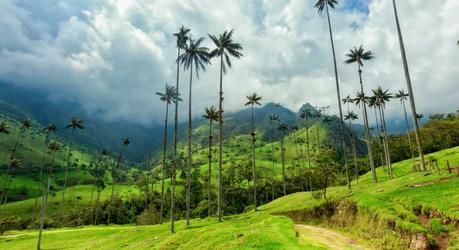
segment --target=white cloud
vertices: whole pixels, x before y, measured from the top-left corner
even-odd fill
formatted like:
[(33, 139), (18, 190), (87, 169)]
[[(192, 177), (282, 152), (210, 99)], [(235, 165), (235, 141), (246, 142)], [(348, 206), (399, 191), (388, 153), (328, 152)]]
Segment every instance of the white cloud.
[[(313, 0), (267, 1), (213, 1), (209, 0), (183, 1), (176, 0), (134, 1), (121, 0), (99, 1), (42, 1), (4, 0), (0, 5), (0, 79), (18, 84), (50, 90), (53, 97), (81, 102), (88, 112), (112, 119), (127, 119), (145, 123), (162, 120), (163, 106), (153, 94), (163, 88), (164, 82), (175, 83), (175, 60), (176, 52), (172, 35), (181, 24), (191, 27), (194, 37), (220, 33), (226, 29), (237, 29), (233, 38), (244, 46), (244, 58), (234, 62), (234, 66), (224, 78), (225, 104), (227, 110), (242, 109), (245, 96), (255, 91), (262, 95), (264, 100), (285, 103), (295, 110), (307, 101), (316, 105), (331, 105), (335, 113), (337, 105), (327, 24), (324, 16), (316, 13)], [(455, 0), (399, 1), (399, 9), (419, 112), (451, 111), (459, 107), (457, 85), (459, 76), (458, 49), (455, 43), (459, 38), (459, 2)], [(369, 6), (369, 14), (341, 8), (331, 12), (343, 95), (355, 93), (358, 85), (356, 67), (342, 64), (349, 49), (360, 44), (376, 53), (376, 59), (364, 66), (364, 75), (366, 90), (381, 85), (394, 91), (405, 87), (392, 9), (391, 1), (371, 0)], [(214, 63), (200, 79), (194, 81), (194, 111), (197, 117), (204, 106), (216, 104), (218, 91), (218, 62)], [(186, 98), (188, 89), (188, 72), (181, 72), (181, 93)], [(390, 116), (399, 115), (400, 109), (395, 101), (388, 106)], [(205, 44), (212, 46), (208, 39)], [(187, 106), (182, 104), (182, 112)]]

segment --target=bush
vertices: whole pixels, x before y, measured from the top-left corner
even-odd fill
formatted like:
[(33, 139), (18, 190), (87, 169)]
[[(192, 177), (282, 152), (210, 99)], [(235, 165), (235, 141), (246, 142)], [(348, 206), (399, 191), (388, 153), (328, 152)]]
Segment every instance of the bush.
[(12, 230), (18, 230), (23, 229), (23, 222), (21, 218), (17, 216), (8, 216), (10, 217), (5, 217), (0, 219), (0, 235), (7, 231)]
[(159, 215), (157, 209), (154, 207), (151, 207), (144, 209), (142, 213), (136, 217), (136, 224), (139, 225), (149, 225), (158, 224), (159, 222)]

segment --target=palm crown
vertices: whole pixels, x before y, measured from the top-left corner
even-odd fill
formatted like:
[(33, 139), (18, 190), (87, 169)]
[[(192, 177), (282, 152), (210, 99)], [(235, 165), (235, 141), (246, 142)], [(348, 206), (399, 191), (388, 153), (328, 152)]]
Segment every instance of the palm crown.
[(373, 94), (373, 95), (370, 99), (370, 105), (372, 106), (376, 106), (385, 107), (385, 104), (393, 97), (391, 93), (389, 93), (389, 90), (383, 90), (382, 87), (378, 87), (376, 90), (372, 90)]
[(350, 95), (347, 95), (346, 97), (342, 99), (342, 102), (345, 104), (349, 103), (353, 103), (354, 102), (354, 98), (353, 100)]
[(400, 101), (406, 101), (408, 99), (409, 95), (409, 94), (404, 92), (404, 90), (399, 90), (398, 93), (396, 93), (394, 97), (400, 99)]
[(331, 7), (331, 8), (335, 8), (335, 4), (336, 5), (339, 3), (335, 0), (318, 0), (316, 4), (315, 3), (315, 8), (317, 8), (319, 13), (323, 12), (323, 11), (327, 6), (327, 5)]
[(279, 116), (275, 114), (273, 114), (269, 116), (270, 121), (279, 121)]
[(60, 142), (58, 142), (54, 140), (54, 141), (49, 142), (48, 144), (48, 148), (52, 151), (56, 152), (60, 150), (61, 149), (61, 145), (58, 143)]
[(245, 97), (249, 100), (247, 101), (249, 102), (245, 103), (245, 106), (252, 105), (259, 105), (259, 106), (261, 105), (260, 100), (261, 102), (262, 97), (259, 96), (255, 93), (252, 94), (252, 95)]
[(29, 119), (22, 119), (21, 124), (22, 128), (25, 129), (29, 129), (32, 125), (31, 120)]
[(277, 128), (277, 130), (281, 131), (282, 132), (287, 132), (288, 130), (288, 125), (284, 123), (280, 123)]
[(210, 63), (209, 49), (206, 47), (201, 47), (201, 43), (205, 39), (201, 37), (198, 40), (188, 39), (188, 43), (185, 47), (185, 53), (179, 56), (178, 61), (183, 65), (185, 69), (188, 69), (194, 65), (196, 75), (199, 79), (199, 70), (205, 71), (206, 70), (205, 66)]
[[(156, 92), (157, 95), (160, 96), (160, 100), (169, 103), (167, 104), (171, 104), (171, 102), (182, 101), (182, 100), (179, 96), (181, 95), (175, 90), (177, 89), (173, 86), (166, 84), (166, 89), (164, 93)], [(178, 93), (178, 97), (177, 95)]]
[(49, 123), (43, 130), (43, 132), (48, 133), (53, 133), (57, 131), (57, 128), (55, 124), (53, 123)]
[(130, 142), (129, 137), (124, 137), (123, 140), (123, 145), (126, 146), (130, 144)]
[(238, 59), (244, 55), (239, 51), (243, 49), (239, 43), (235, 43), (232, 38), (234, 30), (230, 31), (226, 31), (218, 37), (212, 35), (208, 35), (216, 46), (216, 48), (210, 52), (210, 57), (214, 57), (219, 56), (224, 57), (225, 60), (222, 63), (223, 72), (226, 73), (227, 71), (227, 67), (231, 67), (230, 55)]
[(217, 122), (219, 118), (219, 113), (214, 106), (209, 107), (211, 108), (207, 107), (205, 109), (205, 113), (202, 117), (210, 121), (214, 121)]
[(364, 61), (368, 61), (374, 58), (374, 56), (372, 52), (370, 51), (365, 51), (362, 45), (359, 48), (355, 47), (356, 48), (350, 50), (350, 53), (345, 56), (348, 58), (345, 62), (347, 64), (357, 63), (359, 66), (363, 66), (364, 65), (363, 63)]
[(9, 128), (9, 126), (5, 123), (7, 122), (2, 121), (0, 124), (0, 133), (2, 133), (8, 135), (10, 133)]
[(351, 111), (349, 113), (344, 116), (344, 120), (349, 120), (353, 121), (358, 119), (358, 115), (355, 112)]
[(369, 97), (366, 96), (365, 93), (361, 92), (358, 92), (356, 98), (354, 100), (356, 105), (360, 106), (360, 105), (364, 103), (367, 104), (369, 101)]
[(173, 34), (176, 38), (176, 45), (177, 47), (182, 49), (186, 47), (186, 43), (189, 37), (188, 36), (189, 31), (190, 33), (190, 29), (186, 28), (182, 25), (179, 31), (179, 32)]
[(76, 117), (72, 117), (70, 122), (66, 127), (66, 129), (71, 128), (75, 130), (76, 129), (84, 129), (83, 121), (80, 118)]

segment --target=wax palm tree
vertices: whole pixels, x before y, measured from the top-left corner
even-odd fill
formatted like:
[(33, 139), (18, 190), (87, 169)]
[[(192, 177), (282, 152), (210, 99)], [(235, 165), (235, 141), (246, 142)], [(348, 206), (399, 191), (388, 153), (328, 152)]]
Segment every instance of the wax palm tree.
[(408, 117), (406, 109), (406, 101), (408, 100), (409, 94), (405, 93), (405, 91), (403, 90), (399, 90), (398, 93), (396, 93), (394, 97), (399, 99), (402, 106), (403, 107), (406, 130), (411, 156), (412, 160), (414, 158), (414, 154), (413, 150), (411, 137), (410, 132), (410, 128), (408, 120)]
[[(307, 151), (308, 162), (308, 166), (309, 172), (311, 169), (311, 159), (310, 148), (309, 129), (310, 125), (309, 120), (314, 117), (314, 116), (313, 112), (309, 109), (305, 109), (301, 111), (300, 118), (302, 118), (305, 122), (306, 137)], [(308, 175), (309, 181), (309, 190), (312, 190), (312, 181), (310, 175)]]
[[(356, 148), (355, 143), (355, 137), (353, 131), (352, 125), (354, 121), (358, 119), (358, 115), (352, 111), (348, 111), (348, 114), (345, 115), (345, 121), (348, 121), (348, 124), (351, 138), (351, 142), (353, 157), (355, 169), (355, 175), (356, 181), (358, 181), (359, 175), (359, 170), (357, 160)], [(353, 102), (354, 101), (350, 102), (353, 103)]]
[(46, 186), (44, 192), (42, 196), (42, 202), (40, 214), (39, 233), (37, 244), (37, 249), (40, 250), (41, 247), (42, 233), (44, 226), (44, 221), (46, 213), (47, 207), (48, 196), (50, 191), (51, 180), (55, 157), (56, 152), (57, 152), (61, 149), (61, 145), (56, 141), (50, 141), (47, 146), (51, 153), (51, 160), (47, 170), (47, 179)]
[(82, 120), (78, 117), (72, 117), (69, 124), (66, 127), (66, 129), (71, 129), (71, 134), (69, 139), (69, 143), (67, 157), (67, 162), (65, 170), (63, 188), (62, 188), (60, 204), (59, 209), (59, 219), (62, 223), (62, 212), (66, 187), (67, 183), (68, 175), (68, 170), (70, 166), (71, 162), (72, 148), (73, 143), (76, 130), (80, 129), (81, 131), (85, 128), (83, 124), (83, 120)]
[(206, 71), (206, 65), (210, 64), (209, 49), (206, 47), (202, 47), (201, 44), (204, 40), (203, 36), (200, 39), (194, 40), (190, 38), (188, 39), (188, 43), (185, 48), (185, 52), (179, 56), (179, 62), (183, 65), (185, 70), (190, 70), (189, 94), (188, 105), (189, 103), (188, 116), (188, 165), (186, 181), (186, 225), (188, 226), (190, 223), (190, 192), (191, 188), (190, 181), (190, 177), (192, 165), (192, 93), (193, 71), (193, 65), (195, 70), (197, 79), (199, 79), (199, 70)]
[(389, 178), (392, 179), (393, 177), (393, 173), (391, 164), (391, 160), (389, 148), (389, 144), (385, 119), (385, 116), (384, 111), (386, 103), (393, 97), (391, 93), (389, 93), (389, 90), (383, 90), (380, 86), (376, 89), (372, 90), (373, 94), (373, 95), (370, 99), (370, 107), (373, 106), (378, 109), (379, 114), (380, 118), (382, 135), (383, 135), (383, 143), (385, 154), (386, 162), (388, 169)]
[[(13, 146), (10, 158), (10, 163), (7, 170), (6, 175), (5, 183), (2, 194), (2, 199), (1, 197), (0, 202), (3, 201), (3, 204), (6, 205), (8, 199), (8, 195), (10, 187), (12, 180), (12, 175), (14, 174), (14, 170), (17, 168), (17, 164), (16, 154), (19, 143), (19, 141), (27, 130), (31, 128), (32, 124), (30, 119), (23, 118), (21, 121), (21, 125), (14, 145)], [(6, 127), (7, 128), (2, 130), (6, 130), (5, 134), (9, 133), (7, 125)]]
[[(171, 222), (170, 229), (173, 234), (175, 231), (174, 223), (175, 219), (175, 192), (176, 180), (177, 158), (177, 148), (178, 126), (178, 103), (180, 102), (175, 102), (174, 127), (173, 153), (173, 163), (171, 181), (171, 187), (172, 185), (171, 194)], [(181, 50), (186, 47), (186, 43), (189, 37), (188, 34), (191, 30), (186, 28), (182, 25), (179, 32), (173, 34), (176, 39), (177, 54), (176, 81), (176, 94), (175, 96), (179, 97), (179, 79), (180, 73), (179, 69), (180, 64), (179, 63), (179, 58), (181, 54)]]
[(178, 101), (182, 101), (175, 87), (170, 85), (169, 86), (166, 82), (165, 93), (156, 92), (157, 95), (160, 96), (160, 100), (166, 103), (166, 107), (164, 125), (163, 147), (162, 164), (161, 171), (162, 175), (161, 186), (161, 195), (160, 216), (160, 224), (164, 223), (163, 222), (164, 204), (164, 191), (165, 171), (166, 167), (167, 143), (167, 131), (168, 123), (169, 109), (169, 105)]
[(275, 114), (271, 114), (269, 117), (270, 122), (271, 124), (271, 128), (273, 131), (273, 133), (271, 135), (271, 153), (272, 171), (272, 184), (271, 182), (272, 190), (272, 200), (276, 199), (275, 198), (275, 163), (274, 154), (275, 149), (274, 144), (274, 139), (273, 134), (276, 128), (274, 125), (274, 122), (279, 122), (279, 116)]
[(337, 63), (334, 42), (332, 28), (329, 11), (329, 7), (330, 8), (334, 9), (338, 2), (335, 0), (318, 0), (316, 4), (315, 3), (315, 8), (317, 8), (318, 12), (321, 13), (325, 10), (327, 17), (331, 46), (333, 58), (335, 79), (337, 94), (338, 104), (340, 119), (340, 123), (341, 141), (343, 149), (344, 162), (346, 170), (346, 174), (348, 186), (350, 190), (351, 186), (349, 171), (347, 163), (346, 145), (345, 140), (344, 128), (343, 115), (341, 103), (341, 98), (339, 80)]
[[(365, 92), (363, 87), (362, 72), (362, 67), (364, 66), (364, 62), (372, 60), (375, 57), (371, 51), (365, 51), (362, 45), (358, 48), (350, 49), (350, 53), (346, 55), (347, 59), (344, 63), (349, 64), (356, 63), (358, 67), (359, 80), (360, 86), (360, 91), (363, 96)], [(376, 171), (374, 163), (372, 148), (371, 143), (371, 137), (369, 129), (368, 115), (367, 113), (366, 102), (362, 102), (362, 108), (364, 119), (365, 134), (369, 160), (370, 166), (372, 173), (373, 182), (378, 182), (377, 178)]]
[(286, 192), (286, 185), (285, 166), (285, 161), (284, 138), (286, 134), (288, 131), (288, 125), (284, 123), (280, 122), (277, 128), (277, 129), (281, 134), (281, 139), (280, 143), (281, 149), (281, 157), (282, 171), (283, 187), (283, 191), (284, 197), (287, 193)]
[(99, 151), (96, 159), (94, 165), (92, 164), (90, 165), (89, 172), (95, 179), (96, 180), (92, 186), (90, 201), (90, 205), (92, 205), (93, 197), (96, 186), (96, 181), (100, 174), (100, 169), (104, 169), (100, 167), (100, 166), (104, 158), (107, 154), (107, 152), (104, 148), (103, 150)]
[(251, 133), (252, 139), (252, 177), (253, 181), (254, 201), (255, 211), (257, 211), (257, 200), (256, 179), (256, 158), (255, 151), (256, 135), (255, 131), (254, 110), (254, 106), (256, 105), (261, 106), (260, 100), (263, 98), (254, 93), (253, 94), (246, 97), (248, 101), (245, 105), (246, 106), (251, 106), (251, 123), (252, 129)]
[(6, 122), (2, 121), (1, 123), (0, 121), (0, 134), (10, 135), (8, 134), (10, 134), (9, 127)]
[(203, 118), (207, 119), (209, 122), (208, 153), (208, 177), (207, 175), (208, 181), (207, 185), (208, 197), (208, 216), (211, 216), (211, 190), (212, 168), (212, 141), (213, 137), (212, 132), (212, 128), (213, 122), (218, 122), (219, 117), (219, 113), (213, 105), (209, 109), (208, 106), (205, 110), (205, 115), (204, 113)]
[(226, 31), (217, 38), (217, 37), (209, 34), (209, 36), (213, 42), (216, 48), (210, 52), (210, 57), (219, 57), (220, 61), (220, 76), (219, 99), (219, 156), (218, 179), (218, 206), (217, 211), (218, 217), (218, 221), (221, 222), (222, 220), (221, 202), (222, 198), (222, 162), (223, 128), (223, 74), (226, 74), (228, 67), (231, 67), (231, 62), (230, 57), (239, 58), (243, 56), (241, 52), (242, 46), (238, 43), (234, 42), (232, 37), (234, 32), (232, 29), (230, 32)]
[(111, 173), (112, 179), (112, 186), (110, 198), (110, 202), (108, 208), (108, 220), (107, 224), (110, 224), (111, 214), (111, 207), (113, 203), (114, 192), (116, 181), (118, 177), (118, 168), (120, 165), (122, 158), (123, 153), (127, 147), (130, 143), (129, 137), (124, 137), (122, 140), (122, 145), (120, 151), (114, 164), (112, 167), (112, 175)]
[(392, 0), (394, 13), (399, 41), (403, 65), (405, 76), (408, 92), (410, 103), (412, 114), (412, 118), (414, 122), (414, 129), (420, 163), (423, 170), (425, 171), (426, 169), (424, 157), (420, 135), (418, 119), (416, 117), (416, 107), (414, 97), (409, 69), (408, 64), (403, 38), (399, 21), (397, 8), (396, 1)]
[(41, 165), (39, 175), (36, 191), (34, 207), (33, 212), (32, 221), (35, 221), (36, 211), (38, 205), (38, 201), (39, 193), (41, 189), (42, 184), (43, 185), (43, 189), (45, 184), (42, 180), (43, 171), (45, 163), (47, 151), (47, 145), (49, 142), (49, 138), (51, 133), (55, 133), (57, 131), (57, 127), (54, 123), (50, 123), (47, 127), (45, 127), (42, 131), (45, 135), (44, 147)]

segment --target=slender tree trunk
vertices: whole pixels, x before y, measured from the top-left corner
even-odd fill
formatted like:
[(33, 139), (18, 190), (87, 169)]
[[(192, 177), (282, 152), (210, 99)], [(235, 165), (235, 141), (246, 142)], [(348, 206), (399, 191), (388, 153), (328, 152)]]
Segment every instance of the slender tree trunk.
[(90, 206), (92, 206), (94, 192), (95, 190), (95, 185), (96, 184), (92, 185), (91, 195), (90, 200)]
[[(174, 223), (175, 219), (175, 189), (176, 179), (177, 157), (177, 148), (178, 126), (178, 105), (179, 101), (177, 100), (175, 103), (174, 126), (174, 131), (173, 154), (173, 164), (171, 180), (171, 184), (172, 188), (171, 193), (171, 213), (170, 222), (171, 220), (170, 230), (173, 234), (175, 231)], [(177, 50), (177, 62), (176, 77), (177, 75), (176, 82), (176, 97), (180, 96), (179, 95), (179, 66), (178, 59), (180, 55), (180, 47), (178, 47)]]
[(378, 119), (378, 112), (376, 107), (374, 107), (375, 123), (376, 124), (377, 136), (378, 149), (380, 154), (381, 164), (382, 166), (386, 165), (383, 154), (381, 150), (382, 144), (381, 139), (382, 137), (380, 127), (379, 125), (380, 123)]
[(61, 198), (59, 209), (59, 223), (62, 223), (63, 211), (63, 206), (65, 194), (66, 187), (68, 175), (68, 170), (70, 166), (71, 156), (72, 147), (74, 136), (75, 129), (72, 129), (69, 145), (67, 159), (67, 164), (65, 170), (64, 181), (62, 189)]
[(212, 216), (211, 215), (211, 186), (212, 172), (211, 167), (212, 169), (212, 119), (210, 116), (209, 121), (209, 135), (208, 161), (208, 184), (207, 188), (208, 194), (208, 217)]
[(257, 194), (256, 183), (257, 185), (256, 178), (256, 163), (255, 146), (256, 138), (255, 134), (254, 115), (254, 104), (252, 104), (251, 107), (251, 114), (252, 130), (252, 134), (251, 132), (252, 138), (252, 171), (253, 187), (254, 201), (255, 211), (257, 211)]
[(357, 160), (356, 150), (355, 143), (355, 139), (353, 131), (351, 119), (349, 119), (349, 126), (351, 138), (351, 142), (352, 146), (353, 156), (355, 168), (355, 174), (356, 180), (358, 183), (359, 174), (359, 170)]
[(191, 187), (190, 178), (192, 166), (192, 81), (193, 67), (193, 63), (191, 63), (190, 68), (190, 73), (189, 94), (189, 102), (188, 123), (188, 164), (186, 186), (186, 225), (189, 226), (190, 224), (190, 195)]
[(113, 167), (112, 172), (112, 187), (109, 205), (108, 206), (108, 219), (107, 224), (110, 224), (111, 220), (111, 213), (113, 202), (114, 192), (116, 183), (115, 178), (116, 180), (116, 172), (120, 164), (122, 157), (123, 151), (126, 146), (124, 145), (123, 145), (118, 156), (118, 158)]
[(281, 139), (281, 158), (282, 170), (283, 186), (283, 193), (285, 197), (286, 195), (286, 186), (285, 169), (285, 160), (284, 149), (283, 136)]
[(47, 145), (46, 144), (48, 141), (49, 136), (49, 132), (46, 132), (45, 139), (45, 146), (43, 154), (41, 168), (40, 166), (39, 178), (36, 189), (35, 198), (34, 208), (33, 211), (32, 222), (34, 222), (36, 218), (36, 212), (38, 205), (38, 199), (40, 191), (41, 190), (45, 188), (45, 184), (42, 180), (43, 174), (44, 165), (46, 164), (46, 154), (47, 150), (46, 149)]
[(383, 132), (384, 135), (386, 152), (387, 164), (389, 172), (389, 178), (392, 179), (393, 179), (393, 169), (392, 169), (390, 153), (389, 146), (389, 142), (387, 133), (387, 129), (385, 120), (385, 116), (383, 107), (380, 107), (381, 116)]
[(317, 120), (316, 127), (316, 132), (317, 146), (317, 150), (321, 149), (320, 148), (320, 142), (319, 127), (319, 123)]
[(168, 114), (169, 104), (166, 99), (166, 110), (164, 128), (164, 136), (163, 147), (162, 166), (161, 171), (162, 175), (161, 182), (161, 196), (160, 215), (160, 224), (164, 223), (163, 222), (164, 204), (165, 175), (166, 162), (167, 150), (167, 134), (168, 118)]
[(408, 143), (410, 149), (411, 159), (414, 159), (414, 154), (413, 150), (411, 137), (410, 132), (410, 128), (409, 124), (408, 119), (406, 108), (405, 102), (403, 99), (401, 102), (403, 107), (404, 113), (405, 122), (406, 126), (408, 141), (409, 145)]
[(95, 210), (95, 217), (94, 224), (97, 225), (98, 219), (98, 215), (99, 205), (100, 195), (101, 191), (98, 190), (96, 201)]
[(217, 210), (218, 218), (218, 222), (222, 222), (222, 211), (221, 206), (223, 193), (221, 180), (222, 182), (222, 164), (223, 158), (222, 160), (223, 132), (223, 81), (222, 83), (223, 77), (223, 53), (220, 57), (220, 81), (219, 102), (219, 157), (218, 178), (218, 206)]
[(409, 97), (412, 112), (412, 116), (414, 123), (415, 127), (415, 135), (419, 157), (420, 163), (423, 170), (426, 171), (425, 163), (421, 140), (419, 130), (419, 124), (417, 118), (416, 119), (417, 114), (411, 80), (409, 71), (407, 58), (405, 49), (398, 16), (396, 3), (395, 0), (392, 0), (395, 18), (397, 29), (398, 34), (403, 65)]
[[(308, 162), (308, 166), (309, 172), (311, 169), (311, 165), (310, 148), (309, 130), (309, 124), (308, 117), (305, 118), (306, 128), (306, 136), (307, 150)], [(308, 175), (309, 183), (309, 190), (312, 191), (312, 182), (310, 174), (310, 171)]]
[[(369, 130), (369, 126), (367, 110), (365, 101), (363, 101), (362, 106), (364, 118), (364, 122), (366, 141), (370, 166), (372, 173), (372, 178), (374, 183), (378, 183), (376, 172), (376, 168), (375, 170), (373, 155), (371, 143), (371, 136)], [(362, 75), (362, 71), (360, 67), (360, 65), (358, 65), (359, 80), (360, 82), (361, 92), (364, 93)]]
[(42, 233), (44, 226), (44, 222), (47, 208), (47, 204), (48, 196), (50, 188), (52, 172), (54, 162), (55, 152), (56, 151), (52, 151), (51, 161), (50, 165), (48, 169), (47, 182), (46, 187), (42, 196), (42, 201), (40, 215), (40, 221), (39, 234), (37, 244), (37, 250), (40, 250), (41, 248)]
[(7, 206), (6, 205), (8, 199), (8, 195), (13, 176), (12, 175), (13, 170), (14, 172), (13, 165), (12, 167), (14, 158), (15, 160), (17, 147), (20, 139), (25, 130), (24, 128), (21, 128), (19, 132), (14, 145), (12, 151), (10, 158), (10, 163), (8, 166), (5, 182), (5, 183), (0, 201), (1, 203), (3, 200), (3, 206)]
[(345, 138), (344, 130), (343, 111), (342, 113), (341, 97), (339, 81), (338, 69), (337, 65), (335, 49), (332, 29), (329, 12), (328, 4), (324, 4), (326, 5), (326, 10), (329, 29), (330, 40), (332, 49), (334, 68), (337, 95), (339, 112), (340, 124), (341, 141), (342, 145), (344, 159), (344, 163), (346, 172), (346, 176), (347, 180), (348, 188), (351, 189), (351, 183), (347, 157)]
[[(275, 163), (274, 150), (275, 152), (274, 139), (272, 135), (271, 140), (271, 152), (272, 170), (272, 200), (276, 199), (275, 198)], [(271, 120), (271, 126), (274, 132), (274, 130), (275, 130), (273, 122), (273, 120)]]

